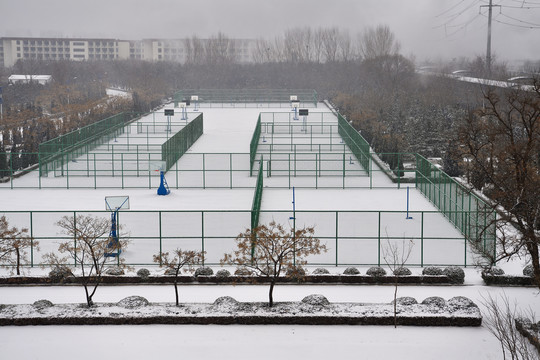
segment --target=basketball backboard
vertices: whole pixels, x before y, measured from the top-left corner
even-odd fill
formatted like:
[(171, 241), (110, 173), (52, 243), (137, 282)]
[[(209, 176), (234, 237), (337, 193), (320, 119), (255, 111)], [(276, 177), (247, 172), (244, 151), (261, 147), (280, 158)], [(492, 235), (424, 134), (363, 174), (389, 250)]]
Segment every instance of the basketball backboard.
[(156, 160), (151, 160), (149, 164), (149, 170), (152, 171), (165, 171), (166, 167), (166, 161)]
[(130, 208), (129, 200), (129, 196), (106, 196), (105, 198), (106, 210), (111, 211), (125, 210)]

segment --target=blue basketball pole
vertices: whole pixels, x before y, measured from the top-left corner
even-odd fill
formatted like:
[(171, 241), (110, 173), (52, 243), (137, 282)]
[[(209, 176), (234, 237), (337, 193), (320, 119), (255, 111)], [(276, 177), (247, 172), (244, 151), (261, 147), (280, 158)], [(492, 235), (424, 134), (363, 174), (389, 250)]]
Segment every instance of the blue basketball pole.
[(160, 173), (160, 185), (157, 191), (157, 194), (160, 195), (166, 195), (170, 194), (170, 190), (167, 183), (164, 175), (164, 171), (161, 170)]
[(118, 208), (111, 213), (111, 229), (109, 235), (109, 242), (107, 246), (108, 250), (112, 248), (116, 249), (116, 252), (110, 252), (106, 251), (104, 254), (105, 257), (118, 257), (121, 252), (121, 250), (119, 247), (119, 241), (117, 231), (117, 218)]
[(409, 187), (407, 187), (407, 212), (406, 219), (413, 219), (413, 217), (411, 216), (409, 216)]

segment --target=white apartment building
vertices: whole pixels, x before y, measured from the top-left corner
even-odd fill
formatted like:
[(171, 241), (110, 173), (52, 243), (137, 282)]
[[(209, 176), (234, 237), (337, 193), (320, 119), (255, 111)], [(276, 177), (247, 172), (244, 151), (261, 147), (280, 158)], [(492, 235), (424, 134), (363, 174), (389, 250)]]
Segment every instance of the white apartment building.
[[(150, 61), (173, 61), (185, 63), (193, 50), (191, 45), (192, 39), (154, 39), (132, 40), (81, 38), (37, 38), (15, 37), (2, 37), (0, 41), (0, 65), (11, 67), (20, 59), (89, 61), (102, 60), (134, 59)], [(251, 62), (256, 41), (252, 39), (229, 39), (225, 50), (230, 57), (241, 63)], [(213, 39), (198, 39), (199, 44), (202, 49), (211, 46)]]

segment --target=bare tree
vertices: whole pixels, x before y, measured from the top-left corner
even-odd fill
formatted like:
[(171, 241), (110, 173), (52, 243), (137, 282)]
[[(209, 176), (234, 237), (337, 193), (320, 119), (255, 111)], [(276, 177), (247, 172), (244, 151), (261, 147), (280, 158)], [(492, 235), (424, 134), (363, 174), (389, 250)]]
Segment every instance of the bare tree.
[(35, 250), (39, 250), (39, 243), (30, 236), (28, 234), (28, 229), (24, 228), (20, 229), (16, 227), (10, 227), (5, 215), (0, 218), (0, 265), (5, 266), (15, 266), (17, 276), (21, 274), (21, 264), (28, 261), (28, 253), (27, 249), (32, 248)]
[(359, 50), (364, 59), (372, 59), (383, 56), (397, 55), (399, 52), (401, 47), (399, 41), (396, 39), (394, 34), (387, 25), (379, 25), (375, 28), (371, 27), (366, 29), (359, 37)]
[(338, 28), (331, 28), (325, 29), (322, 35), (323, 46), (324, 56), (326, 62), (332, 62), (337, 61), (338, 57), (339, 36), (339, 32)]
[[(74, 239), (60, 243), (58, 251), (62, 254), (66, 254), (68, 258), (74, 260), (75, 265), (81, 270), (81, 275), (80, 279), (85, 290), (86, 300), (89, 307), (93, 305), (92, 299), (98, 287), (101, 283), (104, 269), (107, 264), (115, 264), (121, 267), (125, 266), (123, 261), (120, 257), (120, 250), (125, 251), (128, 242), (125, 238), (117, 239), (111, 239), (108, 235), (111, 225), (108, 219), (87, 215), (81, 215), (77, 216), (64, 216), (61, 220), (56, 223), (64, 233)], [(54, 254), (48, 254), (47, 257), (51, 263), (65, 262)], [(115, 253), (117, 256), (110, 256)]]
[(503, 355), (503, 359), (507, 359), (507, 356), (514, 360), (531, 360), (538, 359), (538, 353), (524, 336), (521, 335), (516, 326), (516, 321), (520, 321), (523, 319), (528, 319), (534, 321), (535, 316), (531, 311), (524, 313), (520, 311), (515, 303), (512, 305), (509, 299), (506, 295), (501, 295), (500, 299), (494, 298), (490, 295), (482, 301), (485, 308), (483, 323), (492, 334), (497, 338), (500, 343)]
[(238, 249), (232, 253), (223, 255), (222, 264), (228, 264), (251, 269), (270, 280), (269, 299), (269, 307), (273, 307), (273, 290), (279, 276), (284, 272), (289, 276), (297, 276), (299, 268), (307, 263), (306, 257), (328, 251), (326, 247), (318, 238), (314, 237), (314, 227), (305, 227), (295, 231), (286, 229), (273, 221), (268, 226), (262, 225), (252, 230), (248, 229), (237, 236), (236, 241)]
[(387, 240), (387, 244), (382, 248), (383, 258), (394, 277), (395, 281), (394, 296), (394, 326), (397, 327), (397, 296), (399, 280), (399, 276), (403, 275), (404, 266), (408, 260), (414, 246), (412, 239), (408, 241), (402, 240), (401, 247), (394, 241)]
[[(540, 197), (540, 80), (536, 79), (532, 92), (519, 89), (488, 90), (485, 95), (485, 106), (467, 117), (460, 129), (460, 138), (465, 147), (463, 156), (469, 159), (474, 172), (478, 174), (477, 179), (469, 179), (492, 200), (493, 210), (498, 211), (498, 217), (487, 220), (487, 226), (477, 230), (479, 237), (483, 237), (486, 232), (491, 231), (490, 235), (497, 236), (496, 250), (484, 247), (481, 239), (472, 238), (470, 242), (474, 249), (494, 264), (503, 259), (526, 255), (533, 266), (535, 283), (540, 288)], [(497, 231), (490, 230), (495, 224)]]
[[(189, 250), (185, 250), (177, 249), (173, 252), (173, 256), (171, 259), (168, 252), (159, 254), (153, 256), (153, 261), (160, 264), (160, 266), (164, 266), (174, 274), (175, 302), (176, 306), (179, 306), (178, 281), (178, 277), (182, 268), (185, 272), (189, 271), (193, 271), (192, 266), (200, 263), (204, 256), (205, 252), (200, 252)], [(187, 269), (183, 268), (187, 265)]]

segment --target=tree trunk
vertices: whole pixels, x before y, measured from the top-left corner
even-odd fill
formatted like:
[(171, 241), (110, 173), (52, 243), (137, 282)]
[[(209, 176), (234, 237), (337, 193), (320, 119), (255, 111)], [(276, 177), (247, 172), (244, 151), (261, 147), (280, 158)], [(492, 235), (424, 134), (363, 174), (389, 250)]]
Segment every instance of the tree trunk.
[(91, 307), (93, 305), (92, 296), (93, 295), (89, 294), (87, 285), (86, 284), (82, 285), (84, 286), (86, 297), (88, 307)]
[(273, 291), (275, 283), (275, 279), (273, 279), (270, 284), (269, 295), (269, 307), (272, 307), (273, 305)]
[(394, 301), (394, 327), (397, 328), (397, 300), (398, 282), (398, 278), (399, 277), (395, 276), (395, 282)]
[(18, 247), (16, 249), (16, 271), (17, 275), (20, 275), (20, 251)]
[(177, 285), (177, 276), (175, 276), (174, 286), (175, 290), (175, 294), (176, 306), (179, 306), (179, 297)]

